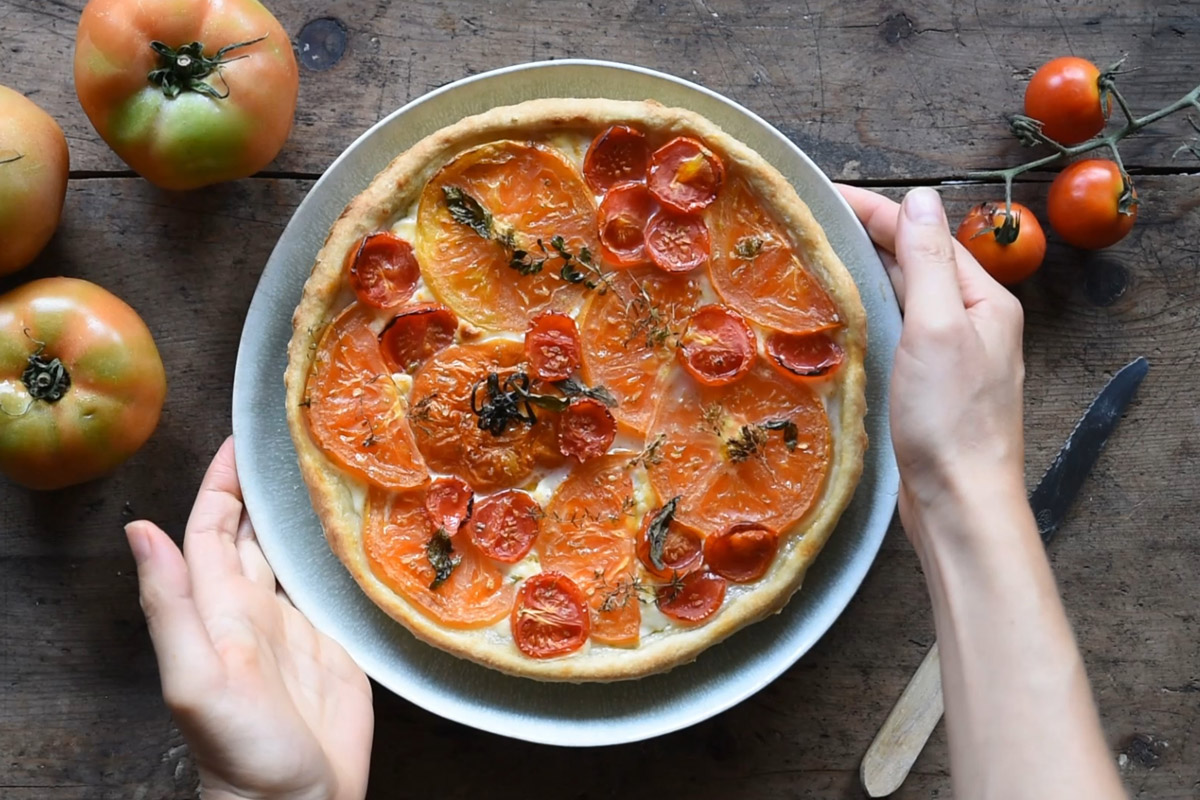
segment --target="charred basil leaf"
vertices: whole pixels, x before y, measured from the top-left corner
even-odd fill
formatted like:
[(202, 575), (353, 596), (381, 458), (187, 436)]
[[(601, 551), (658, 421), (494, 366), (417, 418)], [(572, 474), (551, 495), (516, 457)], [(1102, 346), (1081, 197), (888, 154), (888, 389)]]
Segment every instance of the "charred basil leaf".
[(429, 587), (432, 591), (438, 589), (450, 576), (462, 559), (459, 555), (454, 554), (452, 542), (444, 528), (439, 528), (426, 546), (427, 557), (435, 572), (435, 576)]
[(647, 538), (649, 545), (650, 560), (655, 568), (663, 571), (666, 567), (663, 561), (663, 552), (669, 527), (674, 517), (680, 496), (676, 496), (653, 514), (647, 527)]

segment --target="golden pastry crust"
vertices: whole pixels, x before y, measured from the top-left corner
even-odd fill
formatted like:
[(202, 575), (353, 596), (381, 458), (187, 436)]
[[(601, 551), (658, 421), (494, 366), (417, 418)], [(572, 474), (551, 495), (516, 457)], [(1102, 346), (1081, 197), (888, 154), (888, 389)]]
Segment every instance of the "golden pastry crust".
[[(694, 660), (701, 652), (745, 626), (781, 610), (800, 586), (807, 568), (823, 546), (851, 498), (862, 472), (864, 449), (866, 318), (855, 284), (796, 190), (759, 155), (698, 114), (649, 101), (635, 102), (588, 99), (544, 99), (496, 109), (463, 120), (424, 139), (392, 161), (359, 196), (351, 201), (333, 226), (313, 268), (295, 313), (286, 374), (287, 417), (302, 473), (331, 547), (369, 597), (419, 638), (453, 654), (514, 675), (557, 681), (609, 681), (642, 677)], [(784, 225), (806, 265), (832, 299), (844, 324), (840, 340), (846, 361), (831, 379), (834, 400), (827, 404), (833, 452), (823, 489), (804, 518), (781, 536), (782, 546), (766, 577), (747, 587), (739, 587), (706, 624), (646, 634), (634, 649), (591, 644), (567, 657), (537, 661), (522, 655), (512, 642), (505, 619), (501, 629), (455, 630), (440, 626), (375, 577), (366, 560), (361, 536), (365, 491), (324, 456), (310, 437), (301, 407), (313, 352), (326, 326), (353, 298), (343, 281), (344, 255), (363, 236), (392, 224), (416, 202), (424, 185), (438, 169), (468, 147), (505, 138), (531, 138), (557, 131), (597, 131), (614, 123), (627, 123), (661, 136), (687, 135), (701, 139), (722, 156), (730, 173), (741, 175)]]

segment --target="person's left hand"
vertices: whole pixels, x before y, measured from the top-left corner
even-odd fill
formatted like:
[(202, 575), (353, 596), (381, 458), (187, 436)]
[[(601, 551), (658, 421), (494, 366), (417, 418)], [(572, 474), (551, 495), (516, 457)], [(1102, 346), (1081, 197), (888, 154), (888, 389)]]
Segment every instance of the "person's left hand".
[(231, 440), (227, 439), (214, 459), (202, 483), (186, 529), (183, 555), (164, 531), (148, 521), (135, 521), (125, 528), (137, 563), (141, 600), (158, 660), (164, 698), (196, 759), (204, 800), (247, 798), (360, 800), (366, 792), (373, 726), (371, 687), (363, 672), (337, 643), (315, 630), (278, 589), (273, 572), (263, 556), (243, 508)]

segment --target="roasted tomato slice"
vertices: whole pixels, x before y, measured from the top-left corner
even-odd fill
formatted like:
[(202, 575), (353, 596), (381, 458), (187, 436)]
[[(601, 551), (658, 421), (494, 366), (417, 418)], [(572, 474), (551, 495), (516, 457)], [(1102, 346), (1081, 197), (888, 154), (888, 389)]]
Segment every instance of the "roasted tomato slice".
[(727, 586), (725, 579), (706, 571), (696, 571), (659, 587), (657, 591), (658, 608), (666, 615), (679, 622), (693, 624), (705, 621), (718, 610), (724, 599)]
[(773, 561), (778, 549), (778, 535), (776, 531), (758, 523), (743, 522), (735, 524), (723, 532), (709, 536), (704, 543), (704, 559), (713, 572), (733, 582), (742, 583), (755, 581), (765, 574)]
[(766, 346), (769, 361), (778, 372), (792, 379), (804, 380), (825, 377), (834, 373), (844, 360), (844, 351), (827, 333), (798, 335), (775, 332), (768, 336)]
[(802, 248), (795, 247), (785, 225), (768, 213), (766, 206), (743, 179), (734, 179), (728, 183), (707, 215), (712, 227), (713, 247), (709, 270), (714, 288), (723, 302), (747, 318), (768, 328), (794, 333), (806, 333), (835, 327), (843, 322), (831, 299), (806, 266), (813, 243), (802, 243)]
[(653, 216), (647, 226), (645, 237), (647, 251), (652, 261), (662, 270), (672, 273), (688, 272), (707, 263), (710, 255), (710, 240), (707, 226), (701, 216), (662, 209)]
[(693, 213), (703, 210), (716, 199), (717, 193), (724, 180), (724, 166), (720, 158), (697, 140), (689, 137), (678, 137), (665, 144), (653, 153), (650, 160), (648, 188), (660, 202), (681, 212)]
[(528, 578), (519, 591), (511, 616), (512, 635), (518, 648), (529, 657), (543, 659), (565, 655), (580, 649), (587, 640), (590, 630), (590, 614), (583, 593), (573, 581), (559, 573), (543, 572)]
[(368, 493), (363, 529), (363, 550), (371, 571), (378, 579), (412, 603), (419, 611), (442, 625), (460, 629), (475, 629), (489, 626), (503, 619), (512, 609), (514, 588), (497, 567), (482, 555), (468, 537), (458, 536), (453, 539), (452, 556), (458, 562), (435, 590), (436, 571), (429, 554), (429, 545), (436, 532), (424, 506), (420, 491), (390, 492), (372, 488)]
[[(432, 356), (414, 375), (411, 389), (409, 419), (416, 445), (429, 467), (438, 472), (459, 475), (480, 494), (523, 485), (537, 466), (552, 468), (563, 462), (556, 440), (556, 412), (537, 408), (535, 422), (513, 421), (498, 435), (480, 427), (480, 418), (472, 409), (473, 397), (493, 372), (501, 384), (525, 367), (524, 351), (520, 343), (502, 338), (481, 343), (452, 345)], [(543, 383), (535, 381), (530, 388), (535, 393), (544, 393)]]
[(407, 308), (399, 312), (386, 326), (380, 336), (380, 345), (385, 360), (394, 372), (411, 372), (420, 366), (433, 355), (453, 343), (458, 326), (457, 317), (447, 308), (438, 304), (426, 303)]
[(614, 125), (597, 136), (590, 145), (584, 161), (584, 175), (590, 187), (598, 193), (604, 193), (617, 184), (631, 181), (645, 182), (649, 157), (649, 148), (643, 133), (625, 125)]
[(616, 429), (616, 422), (606, 406), (598, 400), (588, 397), (577, 397), (572, 399), (559, 419), (558, 441), (560, 452), (565, 456), (570, 457), (582, 462), (604, 455), (615, 439)]
[[(649, 573), (659, 578), (668, 579), (676, 575), (684, 575), (699, 567), (703, 556), (703, 538), (698, 531), (673, 519), (674, 505), (669, 503), (666, 507), (646, 515), (637, 539), (637, 555)], [(659, 563), (655, 564), (656, 549)], [(665, 532), (662, 527), (665, 521)]]
[(525, 335), (524, 346), (532, 377), (548, 381), (558, 381), (566, 379), (579, 368), (581, 361), (581, 347), (579, 334), (575, 321), (568, 315), (557, 312), (545, 312), (534, 317)]
[(330, 325), (319, 342), (307, 380), (305, 411), (313, 438), (327, 457), (354, 475), (375, 485), (392, 489), (413, 488), (428, 483), (429, 475), (406, 418), (410, 410), (394, 382), (381, 354), (377, 336), (370, 326), (372, 312), (355, 302)]
[(678, 360), (692, 376), (705, 385), (718, 386), (730, 384), (746, 375), (753, 365), (757, 352), (757, 341), (754, 333), (743, 317), (723, 306), (714, 304), (701, 307), (694, 312), (681, 338), (676, 352)]
[(350, 284), (359, 300), (364, 304), (377, 308), (390, 308), (405, 302), (412, 296), (421, 274), (412, 245), (403, 239), (389, 232), (368, 234), (347, 257), (347, 270)]
[(610, 454), (574, 468), (558, 488), (547, 506), (541, 534), (536, 545), (543, 569), (568, 575), (582, 590), (592, 609), (591, 636), (595, 641), (617, 646), (636, 646), (640, 635), (641, 607), (637, 592), (637, 560), (635, 552), (635, 518), (630, 511), (634, 488), (627, 454)]
[(657, 204), (643, 183), (627, 183), (615, 186), (605, 194), (599, 208), (599, 237), (606, 260), (618, 267), (629, 267), (647, 263), (649, 259), (646, 249), (645, 232), (649, 220), (657, 208)]
[(533, 546), (539, 532), (542, 510), (536, 501), (527, 493), (515, 490), (507, 490), (486, 498), (480, 502), (466, 528), (471, 539), (482, 553), (495, 560), (506, 563), (515, 563), (524, 558)]
[(471, 516), (473, 507), (474, 493), (466, 482), (456, 477), (443, 477), (435, 480), (428, 488), (425, 499), (425, 506), (434, 527), (444, 530), (448, 535), (453, 536)]

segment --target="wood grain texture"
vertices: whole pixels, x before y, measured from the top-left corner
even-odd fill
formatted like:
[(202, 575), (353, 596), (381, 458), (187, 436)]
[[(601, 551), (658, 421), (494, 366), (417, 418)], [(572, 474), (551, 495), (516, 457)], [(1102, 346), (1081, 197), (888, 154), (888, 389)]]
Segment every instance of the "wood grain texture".
[[(63, 228), (32, 270), (0, 282), (0, 291), (36, 277), (63, 274), (93, 279), (121, 295), (143, 314), (160, 344), (171, 386), (162, 425), (146, 448), (109, 479), (41, 496), (0, 484), (0, 797), (15, 800), (194, 797), (195, 769), (158, 696), (157, 675), (120, 526), (135, 516), (148, 516), (179, 536), (204, 467), (229, 429), (230, 385), (243, 316), (271, 247), (317, 173), (380, 115), (440, 84), (472, 72), (537, 58), (589, 56), (646, 64), (723, 91), (774, 122), (833, 175), (878, 185), (891, 194), (968, 169), (997, 166), (1020, 157), (998, 121), (1003, 111), (1016, 109), (1030, 66), (1068, 51), (1102, 60), (1125, 51), (1143, 69), (1127, 79), (1134, 105), (1150, 109), (1184, 91), (1200, 65), (1200, 24), (1194, 2), (1068, 3), (1057, 0), (761, 3), (737, 2), (508, 3), (276, 0), (270, 4), (300, 47), (314, 44), (310, 20), (335, 17), (346, 32), (345, 54), (326, 71), (303, 68), (300, 111), (293, 137), (268, 175), (186, 195), (165, 194), (130, 176), (95, 136), (74, 99), (68, 64), (81, 0), (0, 0), (0, 81), (29, 92), (62, 122), (72, 147), (73, 173)], [(1135, 233), (1109, 252), (1085, 255), (1053, 243), (1045, 270), (1017, 291), (1026, 307), (1028, 465), (1032, 485), (1109, 373), (1140, 353), (1151, 358), (1151, 373), (1102, 456), (1052, 551), (1052, 561), (1099, 701), (1109, 742), (1133, 796), (1193, 800), (1200, 790), (1200, 483), (1194, 479), (1200, 464), (1200, 193), (1196, 177), (1169, 159), (1184, 125), (1176, 120), (1126, 152), (1144, 201)], [(691, 729), (636, 745), (583, 752), (540, 747), (482, 734), (434, 717), (380, 690), (371, 798), (526, 797), (534, 789), (554, 797), (746, 797), (839, 800), (858, 797), (858, 761), (934, 639), (920, 567), (896, 525), (862, 588), (839, 622), (793, 669), (745, 703)], [(947, 750), (939, 727), (896, 798), (949, 797)], [(994, 193), (994, 187), (944, 186), (952, 216)], [(1017, 197), (1044, 213), (1045, 177), (1032, 175)]]

